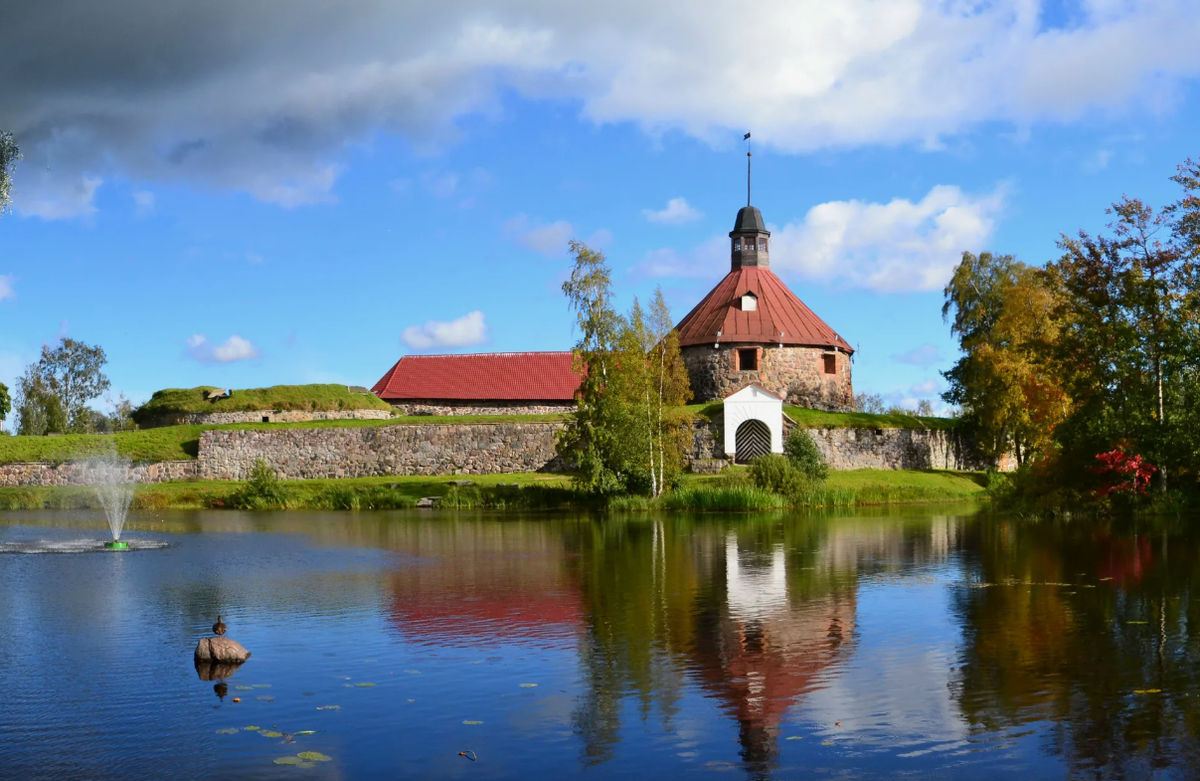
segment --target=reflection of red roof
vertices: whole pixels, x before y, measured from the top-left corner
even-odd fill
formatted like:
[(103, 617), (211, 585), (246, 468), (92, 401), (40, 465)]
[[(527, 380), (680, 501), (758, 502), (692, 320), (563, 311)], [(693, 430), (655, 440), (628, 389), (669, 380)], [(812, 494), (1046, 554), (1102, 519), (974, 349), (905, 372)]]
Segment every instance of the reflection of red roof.
[[(677, 326), (681, 346), (721, 342), (763, 343), (836, 348), (848, 353), (854, 352), (849, 344), (818, 317), (768, 268), (760, 267), (734, 268)], [(746, 292), (757, 296), (756, 309), (749, 311), (741, 310), (741, 298)]]
[(391, 616), (401, 629), (414, 636), (432, 639), (442, 643), (493, 641), (503, 639), (545, 642), (557, 638), (574, 637), (581, 627), (583, 614), (577, 595), (568, 593), (540, 594), (527, 591), (517, 591), (508, 593), (491, 593), (486, 595), (409, 593), (398, 594), (391, 607)]
[(571, 401), (580, 383), (580, 377), (572, 368), (572, 352), (526, 352), (452, 355), (408, 355), (401, 358), (372, 388), (372, 392), (384, 400), (401, 400), (405, 399)]

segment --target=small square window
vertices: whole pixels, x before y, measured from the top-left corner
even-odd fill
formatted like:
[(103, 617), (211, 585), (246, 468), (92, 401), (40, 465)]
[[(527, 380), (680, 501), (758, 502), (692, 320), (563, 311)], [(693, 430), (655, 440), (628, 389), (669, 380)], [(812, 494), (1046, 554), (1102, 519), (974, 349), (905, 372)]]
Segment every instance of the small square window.
[(261, 422), (264, 423), (268, 423), (271, 421), (270, 420), (269, 416), (263, 416)]
[(824, 374), (837, 374), (837, 358), (835, 354), (823, 354), (824, 364)]
[(750, 371), (757, 370), (757, 350), (752, 348), (750, 349), (742, 349), (738, 350), (738, 358), (739, 370), (746, 371)]

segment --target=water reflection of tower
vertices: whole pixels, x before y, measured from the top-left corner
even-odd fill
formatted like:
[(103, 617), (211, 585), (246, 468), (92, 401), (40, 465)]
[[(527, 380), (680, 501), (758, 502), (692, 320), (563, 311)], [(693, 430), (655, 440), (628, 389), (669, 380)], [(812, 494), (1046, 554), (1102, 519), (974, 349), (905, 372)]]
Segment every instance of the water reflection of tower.
[(742, 550), (734, 533), (726, 538), (725, 557), (714, 562), (723, 572), (714, 572), (713, 586), (700, 600), (694, 647), (691, 654), (704, 687), (725, 704), (726, 711), (738, 722), (741, 755), (748, 771), (756, 778), (767, 777), (776, 762), (780, 724), (795, 699), (818, 685), (828, 673), (831, 666), (845, 657), (845, 647), (855, 631), (855, 588), (836, 589), (832, 577), (798, 578), (798, 567), (789, 574), (788, 555), (781, 543), (764, 550)]

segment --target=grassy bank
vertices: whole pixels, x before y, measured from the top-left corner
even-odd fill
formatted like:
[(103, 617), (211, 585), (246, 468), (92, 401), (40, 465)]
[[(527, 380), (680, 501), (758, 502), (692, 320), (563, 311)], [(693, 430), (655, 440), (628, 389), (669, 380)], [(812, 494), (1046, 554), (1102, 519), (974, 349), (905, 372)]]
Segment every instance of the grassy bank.
[(134, 415), (135, 419), (171, 413), (202, 413), (277, 410), (326, 411), (373, 409), (390, 410), (391, 406), (371, 393), (351, 393), (345, 385), (323, 384), (283, 385), (262, 388), (233, 390), (231, 396), (212, 400), (205, 399), (206, 392), (217, 389), (209, 385), (187, 389), (165, 389), (155, 392), (149, 400), (138, 408)]
[[(982, 476), (970, 473), (865, 470), (831, 473), (828, 481), (791, 500), (741, 482), (735, 470), (732, 475), (710, 476), (688, 475), (676, 489), (654, 500), (643, 497), (618, 497), (608, 502), (609, 509), (620, 511), (678, 510), (701, 511), (748, 511), (785, 509), (790, 506), (807, 508), (872, 506), (960, 501), (983, 498)], [(279, 482), (282, 500), (277, 506), (293, 509), (357, 510), (414, 508), (421, 497), (440, 497), (443, 507), (474, 509), (564, 510), (598, 508), (597, 502), (572, 490), (568, 476), (536, 474), (506, 475), (362, 478)], [(138, 486), (132, 507), (143, 510), (228, 508), (238, 506), (247, 483), (197, 481)], [(0, 490), (0, 509), (100, 509), (93, 492), (86, 488), (4, 488)], [(472, 485), (456, 486), (453, 482), (469, 479)]]

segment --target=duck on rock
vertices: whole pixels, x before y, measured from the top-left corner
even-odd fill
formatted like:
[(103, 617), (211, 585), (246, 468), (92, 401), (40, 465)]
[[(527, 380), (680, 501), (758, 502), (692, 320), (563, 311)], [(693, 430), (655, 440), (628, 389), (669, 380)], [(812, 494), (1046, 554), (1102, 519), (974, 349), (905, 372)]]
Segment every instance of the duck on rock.
[(222, 617), (219, 615), (216, 623), (213, 625), (212, 630), (215, 635), (221, 636), (225, 635), (226, 631), (226, 626), (222, 621)]

